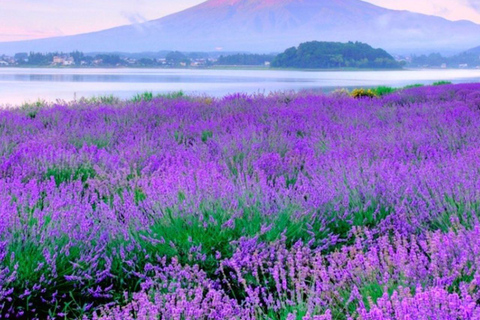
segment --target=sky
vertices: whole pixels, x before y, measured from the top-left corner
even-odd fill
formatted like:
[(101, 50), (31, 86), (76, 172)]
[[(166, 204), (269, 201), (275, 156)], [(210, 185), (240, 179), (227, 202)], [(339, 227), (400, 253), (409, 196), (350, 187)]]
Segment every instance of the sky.
[[(136, 23), (159, 18), (166, 15), (177, 12), (205, 1), (203, 0), (82, 0), (78, 1), (54, 0), (0, 0), (0, 41), (13, 41), (76, 34), (96, 31), (127, 24)], [(405, 10), (441, 16), (451, 20), (470, 20), (480, 24), (480, 0), (364, 0), (377, 5), (393, 9)]]

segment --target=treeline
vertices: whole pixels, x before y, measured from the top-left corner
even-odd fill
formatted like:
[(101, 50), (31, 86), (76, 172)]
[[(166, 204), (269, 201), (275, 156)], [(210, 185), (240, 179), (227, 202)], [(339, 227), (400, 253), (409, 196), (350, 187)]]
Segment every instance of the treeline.
[(473, 51), (468, 51), (453, 56), (447, 57), (443, 56), (439, 53), (434, 53), (427, 55), (412, 56), (409, 66), (414, 67), (430, 67), (435, 68), (439, 67), (458, 68), (473, 68), (480, 65), (480, 53)]
[(252, 66), (261, 65), (265, 65), (265, 63), (273, 61), (275, 59), (275, 55), (257, 54), (233, 54), (235, 55), (220, 56), (215, 64), (220, 65), (228, 65), (226, 66), (239, 65)]
[(300, 44), (298, 47), (293, 47), (276, 56), (272, 63), (272, 67), (281, 68), (297, 68), (320, 69), (343, 68), (366, 68), (397, 69), (402, 67), (402, 64), (396, 61), (392, 56), (382, 49), (373, 49), (370, 45), (359, 42), (348, 42), (348, 43), (312, 41)]
[[(236, 53), (221, 55), (213, 58), (207, 53), (197, 52), (187, 53), (176, 51), (157, 53), (156, 57), (152, 57), (153, 53), (145, 53), (145, 58), (138, 54), (134, 57), (119, 53), (95, 53), (87, 54), (77, 51), (66, 53), (59, 52), (47, 53), (19, 53), (15, 55), (15, 65), (44, 66), (71, 66), (96, 67), (100, 66), (111, 67), (196, 67), (227, 66), (261, 66), (270, 65), (274, 68), (299, 68), (318, 69), (347, 68), (398, 69), (404, 65), (398, 62), (389, 54), (385, 50), (373, 48), (367, 44), (359, 42), (350, 42), (346, 43), (313, 41), (300, 44), (298, 47), (293, 47), (278, 55), (268, 54), (256, 54)], [(436, 57), (441, 62), (441, 57)]]
[(59, 52), (41, 53), (37, 52), (23, 53), (18, 53), (13, 56), (18, 65), (35, 66), (47, 66), (55, 63), (54, 59), (58, 57), (62, 60), (56, 64), (62, 64), (66, 61), (71, 61), (71, 65), (92, 65), (99, 61), (104, 65), (112, 66), (116, 66), (124, 62), (119, 55), (113, 54), (108, 54), (86, 55), (82, 52), (78, 51), (74, 51), (69, 53)]
[(81, 60), (84, 59), (84, 53), (77, 51), (67, 53), (59, 52), (41, 53), (37, 52), (23, 53), (17, 53), (13, 56), (18, 65), (26, 65), (37, 66), (48, 65), (52, 64), (54, 57), (63, 56), (67, 56), (72, 58), (74, 63), (80, 63)]

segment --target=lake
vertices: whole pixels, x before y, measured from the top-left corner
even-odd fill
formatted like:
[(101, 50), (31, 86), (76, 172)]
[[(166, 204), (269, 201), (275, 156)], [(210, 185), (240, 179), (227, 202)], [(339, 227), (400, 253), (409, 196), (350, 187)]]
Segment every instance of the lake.
[(0, 105), (17, 105), (24, 102), (31, 102), (39, 99), (49, 101), (60, 99), (69, 101), (78, 98), (112, 94), (121, 98), (129, 98), (140, 92), (151, 91), (155, 93), (163, 93), (181, 90), (189, 94), (221, 96), (236, 92), (253, 93), (266, 93), (291, 90), (318, 90), (326, 92), (339, 88), (365, 87), (382, 85), (393, 86), (401, 86), (417, 83), (429, 84), (441, 80), (448, 80), (455, 83), (480, 82), (480, 70), (413, 70), (391, 71), (296, 71), (274, 70), (209, 70), (175, 69), (55, 69), (25, 68), (0, 68)]

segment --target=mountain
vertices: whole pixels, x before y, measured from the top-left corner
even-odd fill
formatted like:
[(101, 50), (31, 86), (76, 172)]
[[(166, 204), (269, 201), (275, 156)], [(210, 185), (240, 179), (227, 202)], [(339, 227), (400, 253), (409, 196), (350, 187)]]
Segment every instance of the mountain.
[(467, 54), (476, 54), (480, 55), (480, 46), (473, 48), (466, 51)]
[(217, 48), (228, 51), (279, 52), (303, 42), (314, 40), (325, 41), (363, 41), (375, 47), (381, 47), (395, 53), (416, 53), (436, 51), (447, 53), (461, 49), (465, 50), (480, 42), (480, 25), (467, 21), (453, 22), (442, 18), (403, 11), (390, 10), (358, 0), (210, 0), (196, 6), (160, 19), (138, 24), (119, 27), (92, 33), (30, 41), (0, 43), (0, 53), (10, 53), (32, 51), (101, 51), (105, 52), (118, 51), (134, 52), (168, 50), (195, 51), (211, 51)]

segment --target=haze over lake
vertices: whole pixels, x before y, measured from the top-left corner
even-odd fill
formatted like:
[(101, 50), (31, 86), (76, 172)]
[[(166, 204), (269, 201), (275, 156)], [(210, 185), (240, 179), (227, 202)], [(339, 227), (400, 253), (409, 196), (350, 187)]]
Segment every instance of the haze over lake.
[(339, 88), (365, 87), (382, 85), (398, 87), (416, 83), (430, 84), (440, 80), (447, 80), (456, 83), (480, 82), (480, 70), (416, 70), (394, 71), (305, 71), (237, 70), (147, 69), (70, 69), (6, 68), (0, 70), (0, 105), (15, 105), (28, 101), (32, 102), (40, 99), (48, 101), (63, 100), (72, 100), (76, 98), (111, 94), (121, 98), (129, 98), (138, 93), (148, 91), (162, 93), (182, 90), (188, 94), (204, 94), (217, 97), (237, 92), (248, 93), (266, 93), (293, 90), (318, 90), (327, 92)]

